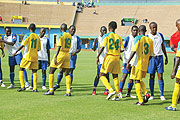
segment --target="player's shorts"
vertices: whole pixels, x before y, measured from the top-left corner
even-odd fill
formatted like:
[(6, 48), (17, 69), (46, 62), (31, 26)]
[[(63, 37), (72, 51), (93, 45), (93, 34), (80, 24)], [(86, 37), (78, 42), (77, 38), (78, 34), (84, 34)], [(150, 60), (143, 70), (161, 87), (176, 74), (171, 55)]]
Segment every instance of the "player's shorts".
[(129, 72), (126, 68), (127, 64), (128, 63), (123, 63), (122, 69), (122, 73), (125, 74), (130, 74), (131, 72), (131, 68), (132, 68), (130, 64)]
[(70, 68), (75, 69), (76, 66), (74, 65), (76, 65), (77, 55), (73, 56), (72, 55), (71, 53), (70, 55)]
[(104, 59), (100, 72), (106, 74), (109, 72), (113, 74), (120, 74), (121, 72), (120, 64), (120, 60), (119, 56), (110, 55), (106, 55), (106, 57)]
[(146, 72), (148, 71), (143, 71), (136, 68), (137, 67), (132, 66), (130, 77), (130, 79), (137, 80), (143, 80), (141, 79), (146, 77)]
[(147, 73), (154, 74), (156, 71), (157, 69), (157, 73), (163, 73), (164, 71), (164, 67), (163, 56), (161, 55), (162, 56), (157, 56), (153, 57), (149, 60), (149, 64)]
[(22, 53), (18, 54), (17, 55), (13, 57), (14, 56), (9, 56), (9, 66), (21, 65), (20, 64), (23, 57)]
[(33, 69), (36, 70), (38, 69), (38, 61), (35, 61), (31, 62), (33, 61), (28, 61), (24, 58), (22, 58), (20, 65), (21, 68), (23, 68), (31, 70)]
[(39, 69), (46, 70), (47, 69), (47, 65), (48, 61), (44, 61), (40, 60), (38, 61)]
[(56, 66), (54, 62), (55, 54), (54, 56), (51, 62), (51, 63), (50, 67), (57, 68), (70, 68), (70, 54), (67, 52), (59, 52), (59, 55), (57, 57), (57, 64)]

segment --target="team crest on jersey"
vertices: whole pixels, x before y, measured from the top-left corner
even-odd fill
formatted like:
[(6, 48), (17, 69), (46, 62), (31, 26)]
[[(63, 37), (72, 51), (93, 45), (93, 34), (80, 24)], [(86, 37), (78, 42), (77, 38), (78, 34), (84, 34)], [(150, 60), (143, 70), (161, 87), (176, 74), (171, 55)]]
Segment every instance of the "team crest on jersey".
[(16, 39), (16, 36), (13, 36), (13, 39)]

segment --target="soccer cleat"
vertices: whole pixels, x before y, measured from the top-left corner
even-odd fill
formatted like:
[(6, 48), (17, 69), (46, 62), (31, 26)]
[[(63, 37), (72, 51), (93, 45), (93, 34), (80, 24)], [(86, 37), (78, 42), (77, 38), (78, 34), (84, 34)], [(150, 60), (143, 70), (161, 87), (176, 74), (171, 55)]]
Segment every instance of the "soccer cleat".
[(46, 86), (42, 86), (42, 89), (45, 90), (47, 89)]
[(25, 90), (27, 90), (34, 89), (32, 88), (34, 87), (30, 86)]
[(130, 94), (131, 93), (126, 93), (126, 97), (136, 98), (137, 97)]
[(20, 92), (26, 90), (24, 86), (23, 88), (20, 88), (16, 91)]
[(104, 95), (108, 95), (109, 93), (110, 92), (106, 91), (105, 90)]
[(116, 94), (112, 99), (112, 101), (119, 101), (119, 96), (118, 95), (120, 94)]
[(160, 96), (160, 98), (163, 102), (164, 101), (166, 100), (164, 96)]
[(148, 99), (151, 100), (155, 99), (154, 98), (154, 96), (152, 96)]
[(145, 95), (143, 100), (145, 104), (146, 102), (147, 104), (149, 97), (150, 99), (150, 96), (147, 92), (146, 95)]
[(38, 90), (36, 89), (34, 90), (31, 91), (33, 92), (38, 92)]
[(16, 87), (12, 84), (8, 87), (6, 88), (10, 89), (14, 88)]
[(174, 108), (171, 106), (167, 107), (165, 107), (166, 110), (175, 111), (178, 109), (176, 108)]
[(54, 91), (59, 88), (60, 88), (60, 84), (59, 86), (58, 84), (54, 86)]
[(67, 93), (63, 96), (71, 96), (71, 93), (68, 93), (67, 95)]
[(116, 94), (116, 91), (111, 92), (113, 93), (109, 93), (106, 99), (107, 100), (109, 100), (112, 96)]
[(119, 98), (122, 98), (122, 92), (119, 92), (119, 96), (118, 94)]
[(4, 83), (1, 83), (1, 87), (6, 87)]
[(50, 92), (49, 90), (42, 95), (54, 95), (54, 92)]
[(144, 103), (137, 102), (134, 104), (144, 106)]
[(29, 83), (27, 82), (25, 82), (25, 88), (28, 88), (29, 87)]
[(93, 91), (92, 95), (96, 95), (96, 91)]

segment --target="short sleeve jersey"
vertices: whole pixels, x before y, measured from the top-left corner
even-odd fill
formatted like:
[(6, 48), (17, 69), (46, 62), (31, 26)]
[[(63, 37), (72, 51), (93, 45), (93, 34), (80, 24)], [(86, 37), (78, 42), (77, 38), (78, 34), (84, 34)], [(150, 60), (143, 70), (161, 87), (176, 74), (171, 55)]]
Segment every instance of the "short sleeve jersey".
[(118, 55), (116, 56), (120, 55), (120, 50), (124, 50), (123, 42), (121, 37), (115, 33), (114, 32), (110, 32), (110, 33), (104, 35), (103, 38), (103, 42), (101, 43), (101, 47), (106, 47), (107, 51), (107, 53), (105, 54)]
[[(176, 32), (171, 36), (170, 41), (170, 45), (174, 45), (174, 48), (178, 48), (178, 43), (180, 40), (180, 33), (178, 31)], [(176, 52), (175, 51), (175, 53), (176, 53)]]
[(40, 38), (41, 44), (41, 49), (42, 50), (38, 51), (38, 60), (47, 61), (48, 61), (48, 56), (47, 52), (51, 47), (50, 48), (50, 43), (48, 38), (44, 36), (45, 37)]
[[(12, 34), (9, 36), (5, 35), (3, 39), (8, 42), (14, 42), (14, 43), (13, 47), (12, 45), (9, 45), (5, 43), (5, 47), (7, 50), (9, 54), (9, 56), (12, 56), (14, 52), (15, 54), (15, 52), (19, 47), (19, 41), (17, 39), (17, 35), (16, 34)], [(18, 54), (22, 51), (20, 51), (16, 54)]]
[(38, 35), (32, 32), (29, 33), (25, 35), (21, 44), (21, 45), (25, 46), (25, 49), (23, 58), (24, 58), (28, 61), (38, 61), (38, 50), (41, 50), (41, 44), (40, 39)]
[(140, 35), (141, 36), (137, 36), (134, 41), (133, 48), (132, 46), (132, 51), (136, 51), (136, 53), (134, 57), (134, 59), (135, 59), (133, 64), (132, 65), (136, 67), (140, 70), (145, 71), (147, 71), (149, 63), (149, 58), (150, 56), (154, 56), (153, 43), (152, 39), (150, 39), (150, 38), (146, 36)]
[(63, 31), (60, 35), (60, 38), (57, 44), (57, 46), (61, 46), (61, 50), (59, 51), (65, 52), (69, 52), (70, 47), (71, 49), (71, 44), (72, 38), (71, 34), (64, 32)]

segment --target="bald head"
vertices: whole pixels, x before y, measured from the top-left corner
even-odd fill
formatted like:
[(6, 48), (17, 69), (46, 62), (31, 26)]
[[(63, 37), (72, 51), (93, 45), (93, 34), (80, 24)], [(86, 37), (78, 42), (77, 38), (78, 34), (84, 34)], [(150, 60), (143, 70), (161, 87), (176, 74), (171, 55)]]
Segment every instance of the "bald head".
[(61, 28), (60, 26), (61, 32), (65, 32), (67, 29), (67, 24), (66, 25), (65, 23), (61, 24)]
[(180, 20), (179, 18), (176, 22), (176, 26), (178, 24), (180, 24)]

